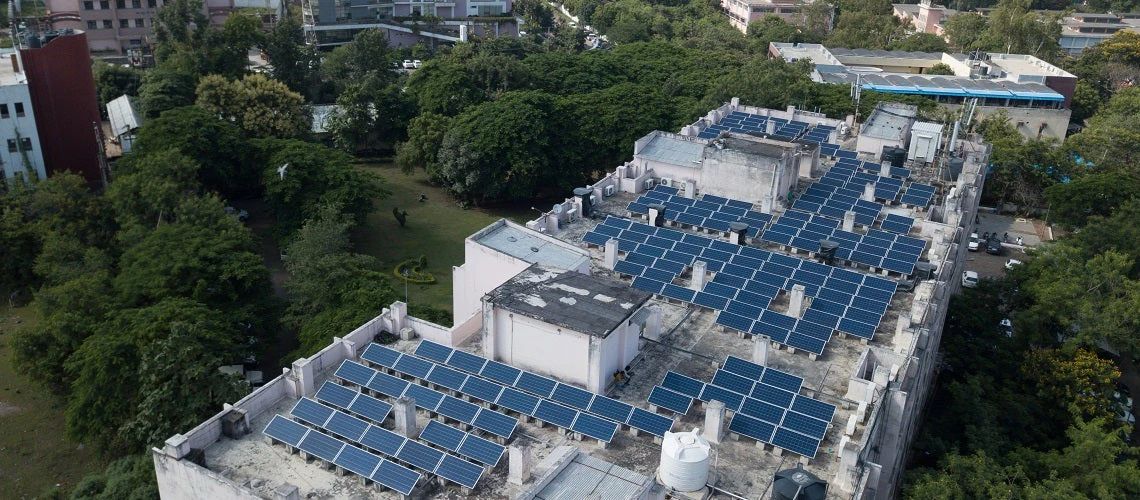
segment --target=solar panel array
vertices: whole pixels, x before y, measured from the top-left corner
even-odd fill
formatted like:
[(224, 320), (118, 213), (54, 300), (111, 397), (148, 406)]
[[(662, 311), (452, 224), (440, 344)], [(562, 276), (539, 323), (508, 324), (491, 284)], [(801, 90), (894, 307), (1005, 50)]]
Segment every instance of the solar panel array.
[(749, 224), (748, 236), (755, 237), (761, 232), (771, 220), (772, 216), (753, 209), (752, 203), (710, 195), (704, 195), (699, 199), (688, 198), (678, 195), (675, 188), (659, 185), (628, 204), (627, 211), (632, 214), (648, 215), (649, 205), (662, 204), (666, 207), (665, 214), (666, 220), (694, 227), (698, 227), (721, 231), (728, 231), (730, 222), (744, 222)]
[[(791, 141), (799, 138), (818, 143), (826, 142), (834, 127), (818, 125), (813, 128), (809, 123), (795, 120), (790, 121), (782, 118), (766, 116), (736, 111), (722, 118), (719, 123), (710, 125), (697, 136), (704, 139), (712, 139), (718, 137), (721, 132), (752, 133), (767, 133), (768, 122), (774, 123), (774, 132), (770, 135), (775, 138), (786, 141)], [(810, 128), (807, 134), (803, 133)]]
[(839, 244), (836, 254), (837, 258), (908, 275), (912, 273), (925, 247), (925, 242), (920, 239), (869, 228), (866, 235), (840, 230), (838, 220), (797, 210), (788, 210), (759, 237), (763, 240), (812, 252), (819, 252), (821, 240), (831, 240)]
[(808, 189), (793, 203), (792, 208), (842, 219), (847, 211), (853, 211), (855, 215), (855, 223), (867, 226), (871, 226), (875, 221), (883, 208), (882, 204), (861, 199), (862, 191), (849, 188), (836, 188), (816, 182)]
[(275, 415), (263, 431), (266, 436), (334, 464), (404, 495), (409, 495), (420, 478), (420, 474), (391, 460), (385, 459), (378, 455), (352, 445), (334, 437), (280, 415)]
[(484, 401), (608, 443), (621, 425), (628, 425), (659, 437), (672, 428), (673, 420), (608, 397), (600, 395), (495, 361), (428, 341), (422, 341), (414, 356), (400, 353), (377, 344), (370, 345), (362, 355), (363, 359), (403, 373), (398, 367), (401, 361), (410, 358), (434, 365), (433, 369), (452, 369), (469, 373), (458, 391)]
[(896, 214), (888, 214), (881, 224), (881, 229), (893, 233), (904, 235), (908, 235), (914, 223), (915, 219)]
[[(402, 436), (394, 432), (369, 423), (311, 399), (301, 397), (291, 412), (295, 419), (345, 439), (362, 447), (396, 459), (424, 472), (431, 473), (465, 487), (474, 488), (484, 472), (483, 467)], [(323, 437), (312, 454), (334, 464), (337, 456), (332, 454), (332, 443)], [(299, 448), (308, 451), (303, 440)]]
[[(627, 253), (615, 266), (616, 272), (633, 276), (632, 287), (719, 311), (717, 323), (746, 333), (768, 336), (773, 341), (818, 355), (822, 353), (835, 329), (870, 340), (879, 325), (897, 286), (893, 280), (867, 275), (753, 247), (738, 245), (668, 228), (659, 228), (616, 217), (609, 217), (592, 232), (604, 231), (614, 235)], [(796, 284), (804, 285), (806, 297), (814, 297), (803, 317), (799, 319), (767, 308), (781, 290), (790, 290)], [(708, 271), (716, 273), (700, 292), (672, 282), (697, 260), (706, 261)], [(665, 241), (674, 243), (671, 249), (656, 246)], [(813, 217), (803, 212), (789, 211), (794, 216)], [(781, 226), (778, 230), (789, 231), (791, 226)], [(837, 230), (830, 225), (828, 237)], [(583, 240), (592, 243), (589, 232)], [(876, 237), (867, 244), (879, 244)], [(818, 251), (818, 240), (811, 251)], [(810, 230), (823, 230), (813, 225)]]
[[(381, 394), (395, 399), (404, 396), (414, 399), (416, 406), (425, 410), (459, 421), (508, 440), (518, 423), (517, 419), (471, 403), (375, 370), (356, 362), (346, 361), (335, 371), (335, 376), (353, 384), (371, 389)], [(411, 374), (415, 369), (409, 367), (411, 363), (400, 363), (401, 372)]]
[[(915, 182), (908, 183), (903, 179), (893, 177), (884, 177), (860, 171), (861, 170), (878, 172), (880, 165), (873, 162), (860, 161), (853, 158), (840, 158), (816, 184), (856, 190), (861, 194), (866, 184), (871, 183), (875, 185), (875, 197), (880, 200), (895, 201), (921, 208), (929, 207), (936, 189), (932, 186)], [(909, 176), (909, 171), (905, 169), (892, 169), (892, 173), (905, 177)], [(837, 152), (843, 153), (844, 149)]]
[(657, 388), (668, 392), (677, 405), (691, 404), (694, 399), (706, 402), (717, 399), (735, 413), (729, 430), (810, 458), (814, 457), (835, 412), (836, 406), (798, 394), (803, 382), (802, 378), (729, 355), (723, 365), (708, 383), (670, 371)]

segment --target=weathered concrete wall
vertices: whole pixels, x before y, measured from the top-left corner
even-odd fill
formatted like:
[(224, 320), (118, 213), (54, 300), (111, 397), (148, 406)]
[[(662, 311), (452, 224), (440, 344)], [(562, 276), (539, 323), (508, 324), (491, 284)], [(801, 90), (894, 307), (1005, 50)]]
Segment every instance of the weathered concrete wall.
[(201, 467), (187, 460), (181, 460), (168, 456), (155, 447), (152, 451), (160, 497), (164, 500), (256, 500), (260, 497), (228, 480), (217, 473)]

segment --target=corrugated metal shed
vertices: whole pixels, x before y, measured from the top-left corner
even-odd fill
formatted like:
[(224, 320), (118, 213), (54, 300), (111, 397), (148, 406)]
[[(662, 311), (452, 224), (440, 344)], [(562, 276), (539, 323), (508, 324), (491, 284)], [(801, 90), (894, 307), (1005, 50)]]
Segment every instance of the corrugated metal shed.
[(112, 132), (115, 136), (121, 136), (130, 132), (140, 127), (143, 123), (143, 119), (138, 113), (135, 108), (132, 98), (127, 95), (123, 95), (107, 103), (107, 110)]

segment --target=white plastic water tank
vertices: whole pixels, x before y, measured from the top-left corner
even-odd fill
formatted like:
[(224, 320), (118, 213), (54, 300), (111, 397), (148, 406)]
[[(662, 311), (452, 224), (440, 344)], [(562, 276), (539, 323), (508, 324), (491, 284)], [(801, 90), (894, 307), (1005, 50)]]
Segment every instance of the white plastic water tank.
[(697, 491), (705, 486), (708, 478), (710, 446), (707, 440), (700, 435), (699, 429), (694, 429), (690, 432), (684, 433), (666, 432), (663, 441), (658, 475), (660, 480), (664, 485), (681, 492)]

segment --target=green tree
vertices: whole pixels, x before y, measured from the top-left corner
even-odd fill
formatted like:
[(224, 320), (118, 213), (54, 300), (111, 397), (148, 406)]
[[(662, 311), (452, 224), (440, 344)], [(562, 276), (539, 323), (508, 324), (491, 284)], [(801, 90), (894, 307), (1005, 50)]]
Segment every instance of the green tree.
[(747, 37), (758, 41), (757, 51), (766, 51), (770, 42), (793, 43), (818, 43), (823, 38), (816, 32), (807, 30), (789, 23), (779, 16), (773, 15), (767, 15), (748, 24), (747, 31)]
[(96, 86), (99, 105), (101, 110), (104, 110), (108, 102), (123, 95), (138, 96), (142, 82), (142, 72), (132, 68), (109, 64), (101, 60), (95, 60), (92, 67), (92, 71)]
[(1052, 15), (1042, 15), (1030, 10), (1033, 0), (1000, 0), (989, 16), (987, 30), (979, 42), (989, 51), (1033, 55), (1049, 61), (1059, 57), (1060, 51), (1059, 41), (1061, 33), (1061, 26), (1058, 18)]
[(955, 74), (954, 70), (948, 65), (944, 63), (937, 63), (928, 70), (925, 74), (932, 75), (949, 75), (951, 76)]
[(1096, 216), (1103, 217), (1110, 216), (1114, 210), (1135, 197), (1135, 193), (1140, 192), (1140, 178), (1133, 172), (1110, 171), (1095, 173), (1075, 179), (1068, 183), (1059, 183), (1045, 189), (1044, 195), (1048, 204), (1050, 220), (1058, 222), (1072, 228), (1078, 228), (1086, 225), (1090, 217)]
[(960, 51), (971, 51), (981, 47), (981, 41), (988, 28), (988, 19), (975, 12), (960, 12), (951, 16), (945, 21), (944, 29), (951, 47)]
[(904, 26), (898, 18), (894, 16), (890, 0), (850, 0), (840, 5), (840, 14), (834, 30), (829, 33), (825, 45), (839, 47), (875, 49), (884, 49), (894, 42), (905, 37), (908, 26)]
[(549, 31), (553, 24), (553, 13), (550, 7), (543, 2), (536, 0), (521, 0), (513, 3), (513, 8), (516, 14), (520, 14), (524, 22), (524, 28), (532, 32)]
[(230, 196), (246, 193), (256, 193), (260, 188), (260, 173), (253, 162), (248, 142), (237, 125), (196, 106), (187, 106), (169, 111), (159, 118), (149, 121), (139, 131), (134, 146), (136, 152), (126, 159), (126, 169), (143, 156), (174, 149), (183, 155), (199, 162), (199, 179), (206, 190), (216, 190)]
[(159, 494), (152, 458), (148, 452), (143, 454), (127, 456), (110, 463), (104, 471), (86, 476), (78, 483), (72, 493), (72, 500), (141, 500), (157, 498)]
[(1041, 399), (1050, 400), (1068, 409), (1076, 418), (1086, 421), (1114, 416), (1112, 402), (1110, 398), (1114, 385), (1121, 375), (1112, 361), (1100, 359), (1092, 352), (1086, 349), (1079, 349), (1069, 352), (1047, 349), (1031, 350), (1022, 366), (1023, 372), (1036, 383), (1038, 395)]
[(175, 148), (144, 155), (132, 155), (122, 160), (116, 170), (116, 179), (105, 194), (116, 214), (116, 219), (122, 231), (141, 227), (150, 228), (165, 222), (175, 221), (177, 209), (184, 199), (198, 194), (202, 186), (198, 178), (198, 165)]
[(920, 52), (949, 52), (950, 48), (946, 41), (940, 36), (930, 33), (913, 33), (901, 39), (892, 42), (887, 46), (891, 50), (896, 50)]
[(369, 77), (363, 82), (349, 84), (341, 95), (337, 99), (337, 106), (329, 117), (327, 128), (334, 138), (337, 146), (349, 152), (378, 149), (383, 145), (393, 145), (405, 132), (408, 120), (414, 115), (413, 107), (400, 87), (393, 84), (381, 87), (377, 78)]
[(194, 104), (195, 76), (189, 73), (161, 68), (155, 68), (146, 73), (139, 90), (141, 108), (145, 116), (150, 119), (157, 118), (165, 111)]
[(378, 29), (365, 29), (356, 34), (351, 42), (336, 48), (326, 55), (321, 67), (322, 77), (336, 85), (338, 95), (348, 83), (362, 81), (369, 76), (375, 77), (380, 85), (394, 83), (397, 75), (392, 65), (395, 61), (395, 57), (389, 45), (389, 41), (383, 31)]
[(438, 166), (437, 161), (437, 154), (442, 144), (443, 138), (450, 127), (451, 118), (430, 112), (423, 112), (411, 120), (408, 127), (408, 141), (397, 144), (395, 162), (405, 173), (411, 173), (417, 168), (422, 168), (428, 172), (436, 183), (442, 180), (437, 177)]
[(259, 74), (251, 74), (240, 80), (230, 81), (219, 75), (209, 75), (200, 80), (197, 90), (197, 105), (212, 114), (239, 125), (249, 134), (256, 137), (294, 138), (307, 135), (310, 125), (310, 117), (302, 96), (291, 90), (282, 83)]
[(433, 113), (454, 116), (470, 106), (483, 101), (483, 95), (464, 66), (458, 62), (450, 59), (433, 61), (418, 70), (408, 79), (406, 92), (416, 104), (421, 113)]
[(279, 21), (262, 41), (262, 50), (267, 56), (273, 78), (281, 82), (293, 91), (301, 93), (311, 99), (315, 97), (320, 77), (319, 70), (320, 58), (315, 48), (306, 44), (300, 20), (292, 17), (288, 17)]
[(249, 74), (249, 65), (248, 54), (250, 49), (260, 45), (264, 37), (261, 20), (256, 16), (239, 12), (227, 16), (220, 30), (211, 30), (207, 39), (209, 43), (209, 50), (206, 65), (202, 70), (202, 74), (219, 74), (231, 79), (237, 79)]

